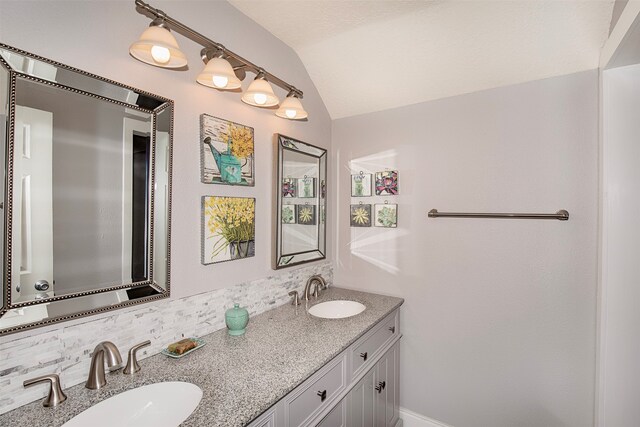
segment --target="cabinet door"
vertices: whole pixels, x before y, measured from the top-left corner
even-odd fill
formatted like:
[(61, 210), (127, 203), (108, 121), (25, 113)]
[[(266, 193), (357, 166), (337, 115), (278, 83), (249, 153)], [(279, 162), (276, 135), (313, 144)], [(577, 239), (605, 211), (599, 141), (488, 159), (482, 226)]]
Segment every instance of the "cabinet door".
[(395, 426), (399, 417), (399, 355), (400, 347), (398, 341), (387, 353), (387, 377), (385, 391), (386, 389), (386, 426)]
[(316, 427), (346, 427), (346, 410), (347, 404), (346, 399), (343, 399), (332, 410)]
[(380, 360), (375, 368), (376, 373), (374, 389), (375, 391), (375, 427), (381, 427), (394, 426), (397, 421), (399, 415), (398, 386), (398, 375), (399, 361), (398, 344), (395, 344)]
[(376, 370), (374, 367), (364, 376), (350, 392), (348, 402), (348, 421), (347, 425), (350, 427), (370, 427), (374, 426), (374, 418), (375, 414), (374, 405), (375, 397), (374, 383)]

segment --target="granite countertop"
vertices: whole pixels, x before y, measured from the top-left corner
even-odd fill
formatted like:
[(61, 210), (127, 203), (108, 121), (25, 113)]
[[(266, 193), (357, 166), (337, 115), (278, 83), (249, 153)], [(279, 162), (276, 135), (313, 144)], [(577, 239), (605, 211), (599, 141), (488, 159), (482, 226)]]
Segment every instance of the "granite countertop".
[[(23, 406), (0, 416), (0, 426), (59, 426), (96, 403), (132, 388), (164, 381), (185, 381), (198, 385), (203, 391), (203, 397), (197, 408), (181, 426), (245, 426), (270, 407), (332, 359), (405, 301), (399, 298), (331, 287), (317, 300), (297, 307), (287, 304), (253, 317), (249, 321), (245, 335), (233, 338), (223, 329), (202, 337), (207, 345), (180, 359), (173, 359), (159, 354), (140, 361), (141, 371), (133, 375), (122, 375), (121, 370), (107, 374), (107, 385), (99, 390), (88, 390), (81, 384), (65, 390), (68, 399), (56, 408), (44, 408), (39, 400)], [(359, 315), (344, 319), (319, 319), (308, 314), (306, 309), (314, 304), (336, 299), (347, 299), (363, 303), (368, 308)]]

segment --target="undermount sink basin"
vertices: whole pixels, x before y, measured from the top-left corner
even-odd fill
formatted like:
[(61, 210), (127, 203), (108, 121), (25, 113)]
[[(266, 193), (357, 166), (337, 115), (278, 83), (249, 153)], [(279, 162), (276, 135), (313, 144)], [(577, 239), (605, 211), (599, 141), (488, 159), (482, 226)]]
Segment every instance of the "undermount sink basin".
[(196, 385), (185, 382), (161, 382), (140, 387), (124, 392), (103, 401), (89, 408), (65, 423), (62, 427), (111, 427), (115, 426), (124, 427), (177, 427), (196, 409), (202, 397), (202, 390)]
[(331, 319), (337, 319), (350, 317), (359, 314), (365, 310), (366, 306), (358, 302), (347, 300), (334, 300), (320, 303), (309, 308), (308, 313), (316, 317)]

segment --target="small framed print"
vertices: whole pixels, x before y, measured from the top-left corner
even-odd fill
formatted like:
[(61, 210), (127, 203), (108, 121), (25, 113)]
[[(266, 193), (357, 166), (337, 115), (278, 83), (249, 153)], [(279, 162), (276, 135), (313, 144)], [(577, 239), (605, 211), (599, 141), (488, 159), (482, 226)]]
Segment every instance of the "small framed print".
[(303, 225), (316, 225), (316, 205), (311, 205), (306, 204), (304, 205), (296, 205), (296, 215), (297, 223)]
[(254, 149), (254, 128), (206, 114), (201, 114), (200, 119), (201, 182), (207, 184), (220, 184), (246, 186), (255, 186), (254, 172), (255, 168)]
[(202, 214), (201, 223), (202, 228), (201, 237), (201, 264), (206, 265), (251, 257), (255, 256), (255, 198), (236, 197), (202, 196), (201, 201)]
[(379, 196), (380, 195), (398, 195), (398, 171), (394, 170), (387, 170), (389, 171), (376, 172), (375, 177), (375, 194)]
[(351, 174), (351, 197), (368, 197), (372, 196), (372, 174), (366, 174), (361, 171), (359, 174)]
[(297, 197), (297, 186), (298, 180), (294, 178), (284, 178), (282, 184), (282, 198), (293, 198)]
[(282, 223), (285, 224), (295, 224), (296, 222), (295, 206), (293, 205), (283, 205), (282, 208)]
[(317, 179), (305, 176), (306, 177), (298, 179), (298, 185), (297, 189), (299, 198), (316, 198), (316, 187), (315, 183)]
[(371, 227), (371, 204), (358, 204), (356, 205), (351, 205), (350, 210), (350, 223), (351, 227)]
[(385, 204), (374, 204), (374, 224), (376, 227), (391, 228), (397, 228), (397, 204), (389, 204), (385, 202)]

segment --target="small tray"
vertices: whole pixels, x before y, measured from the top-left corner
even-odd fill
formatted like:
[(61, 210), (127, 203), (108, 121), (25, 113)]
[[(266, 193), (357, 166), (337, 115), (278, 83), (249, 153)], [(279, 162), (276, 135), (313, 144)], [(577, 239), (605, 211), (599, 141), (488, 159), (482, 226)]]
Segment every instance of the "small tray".
[(189, 339), (194, 341), (198, 344), (193, 348), (189, 350), (182, 354), (178, 354), (171, 352), (166, 348), (165, 348), (160, 352), (163, 354), (169, 357), (178, 359), (183, 357), (196, 350), (202, 347), (206, 344), (206, 342), (199, 338), (189, 338)]

